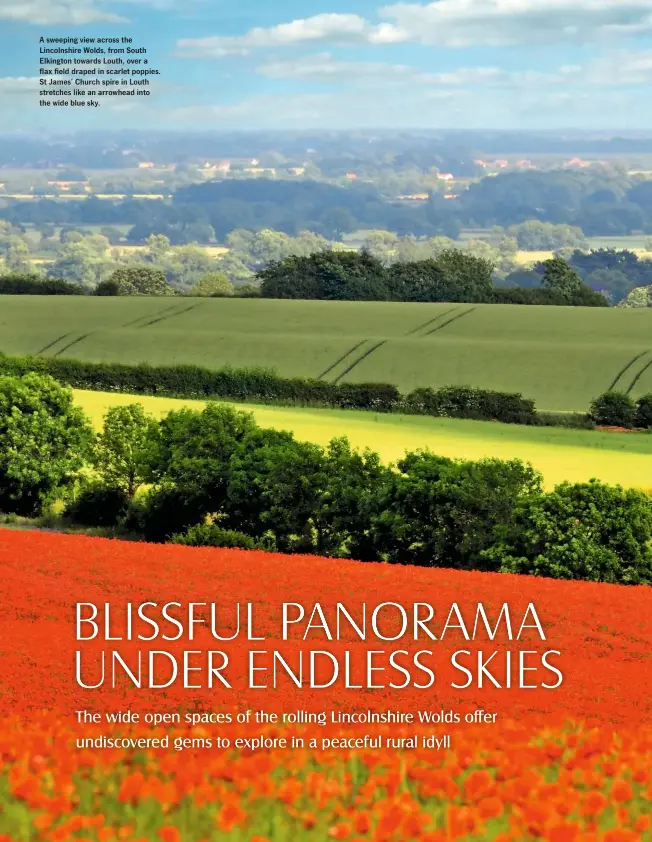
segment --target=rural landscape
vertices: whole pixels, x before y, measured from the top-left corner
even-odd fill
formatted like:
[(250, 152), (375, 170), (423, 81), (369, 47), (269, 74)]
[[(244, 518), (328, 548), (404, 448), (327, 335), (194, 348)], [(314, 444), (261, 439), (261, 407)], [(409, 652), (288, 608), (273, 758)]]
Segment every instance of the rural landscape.
[[(15, 4), (0, 1), (0, 691), (0, 842), (652, 842), (652, 163), (650, 3), (502, 3), (498, 0), (411, 2), (376, 8), (364, 0), (308, 12), (281, 4), (128, 3), (117, 0)], [(152, 69), (136, 105), (117, 95), (85, 109), (86, 83), (76, 86), (75, 108), (40, 94), (52, 79), (104, 76), (103, 47), (121, 36)]]

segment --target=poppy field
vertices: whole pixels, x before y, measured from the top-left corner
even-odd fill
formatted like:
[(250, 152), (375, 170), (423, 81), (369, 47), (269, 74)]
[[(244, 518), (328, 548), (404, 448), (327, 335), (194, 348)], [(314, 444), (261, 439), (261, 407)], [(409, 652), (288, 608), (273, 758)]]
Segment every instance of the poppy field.
[[(85, 840), (272, 842), (404, 842), (551, 840), (557, 842), (646, 842), (652, 838), (652, 700), (648, 689), (652, 668), (652, 590), (645, 588), (339, 561), (304, 556), (138, 543), (1, 529), (2, 598), (0, 602), (0, 838), (3, 842)], [(355, 686), (357, 665), (378, 641), (360, 640), (348, 627), (336, 641), (298, 624), (286, 641), (279, 636), (279, 605), (287, 603), (320, 604), (328, 618), (339, 601), (356, 617), (363, 603), (431, 603), (444, 618), (453, 602), (466, 618), (480, 602), (489, 610), (507, 603), (517, 618), (533, 603), (545, 631), (545, 643), (528, 628), (519, 641), (484, 635), (470, 641), (453, 629), (430, 644), (437, 673), (434, 687), (394, 689), (380, 676), (374, 689), (296, 687), (287, 673), (262, 690), (245, 682), (250, 649), (277, 649), (291, 665), (307, 646), (350, 658)], [(256, 632), (219, 645), (229, 652), (231, 686), (140, 688), (126, 681), (97, 683), (101, 652), (116, 648), (132, 667), (139, 651), (164, 648), (178, 657), (189, 642), (128, 640), (124, 625), (127, 603), (216, 603), (221, 612), (218, 626), (226, 639), (233, 628), (233, 605), (251, 604)], [(557, 650), (555, 664), (563, 673), (562, 685), (548, 690), (535, 670), (526, 687), (506, 687), (510, 650)], [(110, 640), (76, 640), (75, 603), (115, 606)], [(450, 655), (459, 649), (484, 650), (496, 680), (459, 688)], [(434, 724), (339, 724), (330, 717), (388, 711), (435, 713)], [(236, 722), (243, 711), (326, 713), (325, 724)], [(411, 654), (425, 644), (408, 636), (385, 645)], [(89, 690), (76, 682), (75, 653), (83, 647), (83, 656)], [(129, 711), (140, 715), (140, 722), (108, 723), (106, 714)], [(493, 713), (493, 720), (464, 722), (478, 711)], [(450, 722), (444, 713), (459, 712), (462, 722)], [(99, 747), (110, 738), (127, 747)], [(395, 622), (390, 616), (385, 627), (388, 638)]]

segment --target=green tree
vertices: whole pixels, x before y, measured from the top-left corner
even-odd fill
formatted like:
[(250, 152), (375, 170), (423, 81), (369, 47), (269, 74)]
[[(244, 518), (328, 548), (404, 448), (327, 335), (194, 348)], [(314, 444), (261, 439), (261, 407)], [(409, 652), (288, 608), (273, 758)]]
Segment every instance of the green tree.
[(444, 272), (449, 280), (455, 287), (455, 297), (448, 300), (466, 302), (485, 302), (490, 300), (493, 288), (492, 276), (495, 267), (491, 261), (484, 258), (471, 255), (456, 249), (447, 249), (441, 253), (437, 259), (437, 264)]
[(551, 493), (521, 501), (506, 535), (484, 555), (503, 571), (565, 579), (577, 579), (627, 584), (652, 584), (652, 501), (648, 495), (638, 490), (606, 485), (594, 479), (587, 483), (562, 483)]
[(80, 409), (74, 405), (72, 390), (61, 386), (50, 376), (29, 373), (21, 377), (0, 376), (0, 510), (26, 516), (39, 515), (47, 503), (72, 482), (85, 463), (92, 444), (93, 435), (92, 428)]
[(25, 273), (35, 270), (30, 261), (30, 253), (29, 244), (23, 237), (13, 237), (9, 243), (5, 255), (5, 269), (12, 273)]
[(103, 281), (111, 270), (113, 264), (100, 249), (100, 240), (108, 245), (108, 241), (103, 237), (98, 240), (83, 237), (79, 240), (63, 242), (59, 247), (55, 261), (48, 266), (47, 275), (51, 278), (58, 278), (90, 288), (95, 286)]
[(575, 295), (581, 291), (583, 284), (581, 279), (575, 270), (571, 268), (567, 262), (557, 256), (542, 262), (543, 272), (542, 282), (543, 287), (562, 296), (570, 303)]
[(207, 297), (228, 297), (233, 295), (234, 290), (233, 285), (223, 273), (217, 272), (204, 274), (189, 290), (189, 295)]
[(299, 551), (314, 552), (318, 544), (316, 517), (319, 510), (319, 501), (324, 484), (325, 459), (323, 449), (315, 444), (297, 441), (292, 433), (270, 429), (258, 429), (250, 432), (235, 451), (231, 462), (228, 485), (226, 509), (232, 526), (258, 539), (270, 531), (274, 534), (279, 550), (286, 552)]
[(648, 286), (638, 287), (630, 291), (626, 297), (617, 304), (618, 307), (631, 308), (643, 308), (652, 307), (652, 285)]
[(590, 411), (591, 416), (596, 423), (601, 425), (631, 428), (634, 424), (636, 415), (636, 406), (632, 398), (627, 394), (615, 391), (608, 391), (591, 402)]
[(120, 488), (132, 499), (140, 486), (145, 483), (150, 475), (153, 456), (155, 452), (159, 425), (155, 419), (144, 411), (142, 405), (136, 403), (110, 408), (104, 416), (103, 428), (97, 439), (93, 460), (94, 465), (105, 486)]
[[(144, 265), (142, 266), (129, 266), (116, 269), (107, 279), (106, 284), (117, 291), (111, 294), (121, 295), (154, 296), (165, 296), (174, 294), (174, 290), (167, 282), (165, 275), (162, 270)], [(102, 290), (98, 284), (97, 294), (101, 294)]]
[(496, 543), (510, 523), (520, 500), (541, 494), (542, 478), (532, 467), (517, 460), (508, 461), (485, 459), (477, 462), (457, 461), (421, 451), (408, 454), (398, 462), (398, 469), (368, 503), (373, 541), (379, 555), (390, 562), (426, 566), (492, 570), (498, 565), (495, 559), (485, 559), (484, 553)]
[(162, 264), (165, 258), (170, 251), (171, 247), (169, 237), (162, 235), (157, 235), (151, 234), (145, 241), (146, 250), (143, 255), (146, 262), (158, 265)]

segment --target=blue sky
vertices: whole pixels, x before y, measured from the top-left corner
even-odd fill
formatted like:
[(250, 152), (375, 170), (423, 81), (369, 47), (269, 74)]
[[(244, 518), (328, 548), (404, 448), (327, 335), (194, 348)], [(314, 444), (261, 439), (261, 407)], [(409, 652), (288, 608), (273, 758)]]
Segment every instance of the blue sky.
[[(378, 3), (367, 0), (278, 0), (128, 0), (0, 0), (0, 103), (2, 128), (44, 131), (89, 128), (265, 129), (386, 127), (552, 129), (652, 129), (652, 0), (437, 0), (433, 2)], [(162, 73), (152, 84), (150, 97), (106, 99), (100, 107), (59, 110), (38, 108), (39, 37), (112, 37), (125, 35), (147, 48), (150, 65)]]

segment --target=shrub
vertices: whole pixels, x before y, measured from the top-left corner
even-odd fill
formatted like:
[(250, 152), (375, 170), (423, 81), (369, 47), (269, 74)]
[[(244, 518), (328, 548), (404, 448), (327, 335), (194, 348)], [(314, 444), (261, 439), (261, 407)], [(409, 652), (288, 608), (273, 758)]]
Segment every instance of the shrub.
[(635, 426), (646, 429), (652, 428), (652, 393), (649, 393), (639, 398), (636, 405), (636, 411)]
[(127, 266), (116, 269), (103, 284), (98, 285), (98, 288), (113, 289), (117, 288), (117, 293), (111, 292), (99, 292), (96, 288), (96, 294), (141, 295), (148, 296), (175, 295), (174, 289), (168, 283), (164, 272), (160, 269), (150, 266)]
[(123, 519), (127, 512), (129, 503), (129, 498), (124, 489), (96, 483), (83, 486), (76, 496), (69, 502), (64, 510), (64, 516), (83, 526), (92, 527), (114, 527)]
[(636, 406), (630, 395), (614, 391), (608, 391), (597, 398), (590, 404), (590, 414), (597, 424), (605, 426), (613, 426), (630, 428), (634, 425), (636, 418)]
[(202, 502), (171, 485), (167, 485), (153, 489), (133, 500), (130, 505), (123, 522), (125, 530), (139, 534), (147, 541), (161, 543), (169, 540), (174, 534), (184, 533), (191, 527), (200, 523), (205, 519), (206, 513)]
[(238, 531), (223, 528), (214, 522), (206, 522), (190, 528), (185, 533), (173, 535), (169, 542), (171, 543), (189, 546), (204, 546), (232, 548), (254, 549), (257, 545), (252, 537)]
[(203, 275), (190, 289), (187, 294), (188, 296), (211, 297), (228, 297), (233, 295), (234, 289), (233, 285), (225, 274), (220, 272), (211, 272)]
[(465, 418), (483, 420), (494, 420), (510, 423), (536, 424), (536, 413), (534, 402), (516, 393), (505, 393), (460, 386), (451, 386), (435, 390), (428, 388), (420, 388), (415, 390), (405, 398), (405, 407), (410, 412), (439, 417)]

